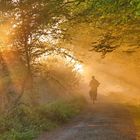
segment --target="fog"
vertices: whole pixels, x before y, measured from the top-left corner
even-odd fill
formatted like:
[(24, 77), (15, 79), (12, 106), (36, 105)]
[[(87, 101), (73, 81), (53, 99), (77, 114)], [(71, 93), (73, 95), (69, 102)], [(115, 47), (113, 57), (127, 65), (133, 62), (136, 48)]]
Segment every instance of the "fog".
[[(121, 102), (134, 103), (139, 104), (140, 94), (139, 95), (140, 88), (139, 90), (140, 84), (140, 79), (139, 74), (140, 76), (139, 65), (136, 63), (130, 64), (130, 62), (124, 55), (123, 59), (118, 57), (119, 56), (115, 56), (115, 60), (114, 57), (115, 53), (105, 57), (104, 59), (101, 59), (99, 55), (93, 56), (95, 55), (88, 57), (91, 59), (84, 60), (87, 62), (84, 66), (85, 69), (83, 74), (87, 89), (87, 91), (89, 91), (88, 84), (93, 74), (100, 83), (100, 86), (98, 90), (98, 94), (102, 95), (106, 97), (106, 99), (110, 99), (116, 102)], [(113, 60), (112, 58), (113, 56)]]
[[(140, 49), (131, 53), (127, 52), (127, 50), (136, 47), (138, 47), (131, 44), (134, 40), (132, 42), (131, 37), (130, 35), (128, 40), (127, 38), (127, 43), (122, 44), (119, 48), (112, 52), (107, 54), (105, 58), (101, 58), (101, 53), (97, 53), (93, 51), (89, 51), (91, 47), (91, 45), (93, 41), (97, 40), (97, 39), (101, 33), (101, 31), (96, 30), (92, 30), (82, 25), (82, 28), (78, 27), (79, 31), (78, 33), (72, 33), (73, 37), (73, 42), (71, 47), (79, 59), (83, 61), (84, 70), (83, 74), (83, 78), (85, 82), (86, 83), (84, 88), (85, 94), (88, 94), (89, 88), (88, 84), (91, 79), (91, 77), (93, 74), (100, 83), (100, 86), (98, 90), (99, 95), (105, 96), (108, 99), (110, 99), (114, 101), (125, 102), (134, 104), (139, 104), (140, 94), (140, 75)], [(70, 47), (69, 44), (68, 47)]]

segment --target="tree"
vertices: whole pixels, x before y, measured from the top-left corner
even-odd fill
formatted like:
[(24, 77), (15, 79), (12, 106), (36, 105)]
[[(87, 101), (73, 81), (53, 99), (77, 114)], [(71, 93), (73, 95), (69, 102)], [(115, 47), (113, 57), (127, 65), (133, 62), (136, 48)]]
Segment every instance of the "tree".
[(10, 109), (14, 107), (13, 106), (15, 102), (16, 96), (17, 98), (17, 93), (13, 86), (13, 84), (10, 74), (9, 70), (5, 61), (2, 54), (1, 49), (0, 52), (0, 80), (1, 78), (0, 82), (1, 80), (0, 85), (0, 93), (1, 91), (0, 99), (1, 103), (0, 112), (6, 113), (4, 112), (10, 113)]
[[(140, 1), (138, 0), (89, 0), (85, 0), (77, 5), (73, 5), (73, 9), (71, 9), (73, 14), (75, 18), (74, 17), (72, 21), (69, 25), (67, 25), (71, 27), (70, 32), (71, 33), (73, 29), (78, 25), (75, 24), (81, 25), (79, 24), (84, 23), (87, 27), (88, 28), (94, 32), (92, 33), (96, 32), (96, 29), (100, 31), (102, 35), (99, 38), (96, 43), (97, 44), (91, 44), (92, 48), (89, 50), (93, 50), (102, 54), (104, 54), (101, 56), (105, 56), (108, 52), (112, 52), (113, 51), (124, 43), (126, 31), (131, 37), (132, 35), (132, 31), (134, 36), (135, 33), (135, 36), (139, 36), (139, 31), (138, 33), (139, 28), (140, 14), (139, 16), (140, 8)], [(113, 34), (113, 39), (108, 39), (107, 34), (109, 33)], [(135, 42), (139, 42), (139, 41), (138, 37)], [(116, 44), (117, 41), (117, 46)]]
[[(14, 50), (18, 52), (21, 62), (26, 68), (27, 72), (27, 76), (25, 76), (25, 80), (23, 80), (26, 84), (30, 84), (30, 88), (32, 89), (33, 83), (34, 68), (33, 66), (34, 62), (38, 56), (39, 57), (42, 53), (44, 53), (48, 51), (52, 53), (55, 51), (64, 55), (70, 55), (63, 52), (61, 52), (58, 48), (54, 47), (48, 47), (48, 43), (46, 43), (48, 38), (57, 38), (61, 36), (63, 32), (59, 29), (59, 24), (65, 21), (70, 17), (69, 8), (71, 4), (76, 2), (76, 1), (54, 0), (13, 0), (15, 1), (10, 0), (6, 0), (4, 1), (0, 1), (1, 8), (0, 6), (1, 15), (3, 18), (3, 25), (8, 22), (9, 26), (11, 27), (8, 32), (9, 38), (7, 42), (5, 42), (5, 46), (9, 47), (12, 50)], [(23, 94), (22, 90), (21, 93), (19, 97)], [(22, 87), (23, 91), (26, 88)], [(21, 85), (25, 86), (25, 84)]]

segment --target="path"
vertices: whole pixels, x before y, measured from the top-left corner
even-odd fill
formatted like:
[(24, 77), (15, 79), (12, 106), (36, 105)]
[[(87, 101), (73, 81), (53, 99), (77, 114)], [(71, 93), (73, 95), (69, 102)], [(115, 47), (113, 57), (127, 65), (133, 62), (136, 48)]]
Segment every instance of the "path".
[(37, 139), (38, 140), (136, 140), (136, 132), (131, 116), (128, 111), (127, 111), (123, 105), (112, 103), (103, 103), (101, 104), (97, 104), (95, 105), (90, 109), (82, 115), (78, 117), (69, 124), (53, 132), (47, 133), (44, 134)]

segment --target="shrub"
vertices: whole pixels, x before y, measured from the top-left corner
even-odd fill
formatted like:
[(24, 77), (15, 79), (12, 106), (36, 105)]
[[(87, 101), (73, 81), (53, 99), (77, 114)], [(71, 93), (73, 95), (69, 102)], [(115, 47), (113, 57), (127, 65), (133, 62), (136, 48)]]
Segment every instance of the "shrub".
[(71, 118), (79, 113), (81, 109), (83, 109), (86, 103), (86, 100), (84, 98), (80, 97), (73, 97), (73, 98), (65, 100), (59, 100), (52, 103), (45, 105), (47, 106), (42, 106), (39, 110), (40, 113), (39, 114), (43, 116), (45, 116), (50, 120), (55, 121), (59, 123), (62, 123), (67, 121)]
[(66, 122), (79, 113), (84, 107), (86, 103), (85, 99), (82, 97), (71, 97), (73, 98), (62, 100), (58, 100), (48, 104), (34, 108), (26, 108), (28, 107), (19, 108), (12, 114), (9, 116), (0, 118), (0, 140), (31, 140), (33, 139), (43, 131), (47, 131), (51, 130), (55, 128), (59, 125)]

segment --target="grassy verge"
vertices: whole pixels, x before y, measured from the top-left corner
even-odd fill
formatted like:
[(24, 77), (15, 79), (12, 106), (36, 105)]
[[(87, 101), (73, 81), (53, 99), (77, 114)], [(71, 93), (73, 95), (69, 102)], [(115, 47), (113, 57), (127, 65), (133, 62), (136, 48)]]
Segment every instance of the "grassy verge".
[(136, 129), (137, 140), (140, 140), (140, 106), (137, 105), (131, 106), (130, 105), (128, 106), (127, 107), (131, 114), (133, 118), (133, 119)]
[(80, 113), (84, 108), (86, 104), (86, 100), (82, 97), (74, 97), (68, 100), (58, 100), (49, 104), (33, 108), (34, 107), (31, 108), (23, 107), (16, 110), (15, 113), (14, 113), (9, 116), (0, 118), (0, 140), (32, 140), (38, 136), (38, 135), (44, 131), (49, 131), (68, 121), (73, 117)]

